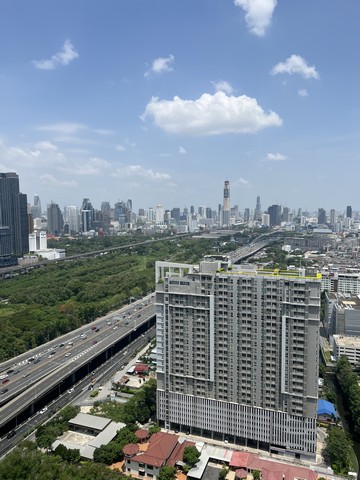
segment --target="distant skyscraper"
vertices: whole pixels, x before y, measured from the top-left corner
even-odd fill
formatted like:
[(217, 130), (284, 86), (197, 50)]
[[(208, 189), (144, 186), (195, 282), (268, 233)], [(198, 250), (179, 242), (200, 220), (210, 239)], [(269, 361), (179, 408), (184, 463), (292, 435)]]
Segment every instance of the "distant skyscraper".
[(266, 227), (270, 227), (270, 215), (268, 213), (264, 213), (263, 215), (262, 213), (262, 225)]
[(261, 207), (260, 196), (257, 196), (256, 205), (254, 213), (254, 219), (260, 221), (262, 217), (261, 216)]
[(223, 202), (222, 223), (222, 225), (230, 225), (230, 185), (228, 180), (227, 179), (224, 183)]
[(63, 215), (58, 204), (51, 202), (47, 207), (47, 231), (52, 234), (57, 235), (61, 234), (64, 225), (63, 216)]
[(279, 205), (273, 205), (268, 208), (268, 213), (270, 217), (270, 225), (271, 227), (280, 225), (281, 223), (281, 206)]
[(290, 210), (288, 207), (284, 207), (283, 209), (282, 216), (282, 221), (287, 222), (289, 222), (289, 218)]
[(152, 223), (153, 222), (155, 221), (155, 214), (154, 209), (153, 207), (149, 207), (147, 213), (147, 217), (148, 221)]
[(123, 225), (130, 222), (130, 218), (129, 210), (126, 203), (122, 201), (115, 203), (114, 215), (114, 219)]
[(335, 225), (336, 219), (335, 209), (331, 209), (330, 212), (330, 223), (331, 225)]
[(110, 214), (111, 212), (110, 203), (106, 201), (105, 201), (101, 203), (101, 209), (104, 226), (105, 230), (108, 230), (110, 226)]
[(176, 207), (171, 210), (171, 218), (178, 224), (180, 221), (180, 208)]
[(34, 203), (32, 207), (31, 208), (31, 212), (33, 219), (40, 218), (41, 218), (42, 214), (41, 204), (40, 197), (36, 194), (34, 194)]
[(198, 213), (200, 217), (200, 218), (204, 218), (205, 216), (205, 207), (203, 206), (199, 206), (198, 209)]
[(249, 208), (245, 208), (244, 213), (244, 222), (247, 222), (245, 223), (249, 222), (250, 218), (250, 210)]
[(164, 207), (161, 205), (157, 205), (155, 208), (155, 222), (159, 224), (163, 224), (164, 222)]
[(75, 234), (80, 232), (80, 211), (79, 207), (75, 206), (69, 206), (67, 209), (67, 213), (69, 232), (71, 234)]
[(318, 211), (318, 223), (319, 225), (323, 225), (326, 224), (326, 212), (323, 208), (319, 208)]
[(352, 218), (352, 208), (351, 206), (347, 206), (346, 209), (346, 217), (351, 218)]
[(80, 214), (81, 214), (81, 224), (82, 232), (87, 232), (93, 229), (94, 215), (94, 209), (89, 199), (90, 198), (84, 198), (83, 201)]
[(29, 245), (28, 241), (29, 229), (27, 209), (27, 199), (26, 195), (19, 192), (19, 178), (17, 174), (13, 172), (0, 173), (0, 229), (2, 226), (2, 233), (1, 237), (5, 244), (0, 249), (1, 255), (21, 255), (29, 252)]

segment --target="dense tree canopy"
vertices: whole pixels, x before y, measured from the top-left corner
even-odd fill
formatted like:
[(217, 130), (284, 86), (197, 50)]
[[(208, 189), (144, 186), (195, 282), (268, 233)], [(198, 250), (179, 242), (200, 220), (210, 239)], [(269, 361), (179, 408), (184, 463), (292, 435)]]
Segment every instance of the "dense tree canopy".
[(157, 242), (122, 251), (56, 263), (49, 262), (46, 266), (14, 278), (0, 282), (0, 361), (3, 361), (74, 329), (124, 305), (132, 297), (140, 297), (154, 290), (155, 284), (154, 266), (156, 261), (167, 259), (174, 261), (196, 262), (206, 253), (211, 253), (214, 246), (214, 241), (204, 240), (186, 240), (177, 238)]
[(95, 414), (102, 415), (114, 421), (126, 423), (128, 425), (132, 425), (137, 422), (142, 423), (146, 423), (151, 418), (155, 418), (156, 412), (156, 379), (151, 378), (125, 403), (114, 402), (110, 401), (95, 405), (90, 413)]
[(70, 405), (65, 407), (53, 418), (47, 422), (41, 425), (37, 428), (35, 436), (36, 438), (36, 443), (38, 447), (43, 448), (49, 449), (54, 441), (66, 431), (68, 430), (68, 423), (70, 419), (75, 417), (80, 410), (80, 407)]
[(95, 449), (94, 456), (94, 461), (96, 462), (103, 463), (109, 465), (118, 461), (120, 461), (124, 458), (123, 449), (126, 445), (133, 443), (137, 443), (137, 438), (134, 433), (137, 428), (133, 425), (128, 425), (120, 430), (117, 434), (115, 438), (107, 444)]
[(184, 449), (183, 461), (191, 468), (199, 461), (200, 453), (195, 446), (189, 446)]
[(102, 465), (88, 462), (76, 464), (65, 461), (59, 456), (55, 455), (47, 455), (37, 450), (35, 445), (31, 442), (24, 442), (7, 455), (0, 463), (0, 476), (1, 480), (80, 480), (112, 480), (125, 479), (125, 476)]
[(338, 427), (331, 427), (328, 431), (328, 435), (325, 442), (325, 446), (323, 454), (325, 459), (331, 466), (335, 473), (343, 474), (347, 474), (349, 470), (350, 460), (351, 443), (345, 431)]
[(160, 469), (158, 480), (174, 480), (176, 477), (176, 468), (171, 466), (165, 466)]
[(340, 385), (344, 398), (352, 417), (354, 434), (360, 439), (360, 387), (358, 383), (358, 376), (352, 369), (351, 365), (347, 357), (343, 356), (337, 361), (335, 370), (337, 379)]

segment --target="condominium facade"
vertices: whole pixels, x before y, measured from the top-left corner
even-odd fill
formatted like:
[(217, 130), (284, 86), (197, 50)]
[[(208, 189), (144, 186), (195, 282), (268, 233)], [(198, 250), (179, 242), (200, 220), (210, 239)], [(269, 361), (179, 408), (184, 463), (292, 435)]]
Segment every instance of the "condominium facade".
[(316, 429), (320, 295), (320, 279), (276, 274), (257, 270), (249, 266), (244, 267), (232, 265), (227, 257), (206, 257), (198, 266), (161, 262), (156, 263), (157, 353), (157, 418), (165, 428), (177, 429), (281, 453), (291, 453), (298, 457), (314, 457), (316, 449)]

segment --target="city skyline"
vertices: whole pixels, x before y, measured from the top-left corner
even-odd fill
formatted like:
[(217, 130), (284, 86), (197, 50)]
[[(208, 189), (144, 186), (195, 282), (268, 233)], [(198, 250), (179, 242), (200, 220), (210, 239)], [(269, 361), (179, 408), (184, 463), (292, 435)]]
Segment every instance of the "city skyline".
[(44, 206), (52, 200), (60, 205), (81, 205), (82, 198), (89, 198), (96, 207), (103, 201), (115, 202), (132, 198), (135, 210), (159, 203), (166, 206), (215, 205), (222, 203), (223, 180), (228, 179), (231, 186), (231, 205), (239, 205), (239, 209), (255, 208), (256, 196), (261, 195), (263, 210), (273, 203), (315, 212), (318, 208), (344, 210), (348, 204), (356, 211), (360, 209), (357, 193), (357, 177), (360, 137), (358, 132), (359, 68), (354, 60), (353, 49), (360, 37), (357, 22), (360, 6), (355, 0), (332, 2), (330, 10), (325, 0), (316, 2), (231, 0), (215, 1), (149, 2), (109, 0), (106, 4), (68, 1), (50, 5), (42, 1), (5, 0), (2, 7), (3, 27), (0, 32), (3, 47), (0, 72), (0, 171), (17, 173), (22, 180), (22, 190), (31, 200), (38, 193)]

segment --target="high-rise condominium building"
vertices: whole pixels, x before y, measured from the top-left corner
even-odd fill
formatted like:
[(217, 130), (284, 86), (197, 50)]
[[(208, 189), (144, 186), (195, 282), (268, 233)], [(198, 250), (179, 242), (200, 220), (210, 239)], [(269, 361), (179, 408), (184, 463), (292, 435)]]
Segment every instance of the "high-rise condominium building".
[(316, 432), (320, 290), (320, 280), (312, 277), (284, 275), (256, 270), (256, 267), (231, 265), (227, 257), (207, 257), (198, 266), (160, 262), (156, 263), (157, 355), (157, 418), (164, 427), (177, 429), (258, 448), (265, 448), (272, 452), (289, 452), (298, 457), (314, 457), (316, 450)]
[(33, 219), (40, 218), (41, 218), (42, 214), (41, 204), (40, 197), (36, 194), (34, 194), (34, 203), (32, 207), (31, 208), (31, 213), (33, 217)]
[(228, 180), (227, 179), (224, 183), (223, 201), (222, 218), (222, 225), (230, 225), (230, 185)]
[(352, 208), (351, 206), (347, 206), (346, 209), (346, 217), (348, 218), (352, 218)]
[(28, 243), (29, 227), (27, 209), (27, 196), (19, 192), (19, 178), (17, 174), (13, 172), (0, 173), (0, 225), (2, 232), (2, 244), (0, 247), (0, 255), (21, 255), (29, 252), (29, 241)]
[(323, 208), (319, 208), (318, 211), (318, 223), (319, 225), (323, 225), (326, 224), (326, 212)]
[(94, 217), (94, 209), (91, 202), (88, 198), (84, 198), (82, 204), (80, 211), (81, 219), (81, 228), (83, 233), (88, 232), (93, 229)]
[(67, 217), (69, 232), (71, 234), (76, 234), (80, 232), (81, 226), (80, 208), (76, 206), (68, 206), (67, 209)]
[(331, 209), (330, 212), (330, 223), (331, 225), (335, 225), (336, 219), (336, 214), (335, 209)]
[(277, 205), (275, 204), (268, 207), (268, 213), (270, 217), (270, 225), (271, 227), (280, 225), (281, 223), (281, 205)]
[(58, 204), (51, 202), (47, 207), (47, 231), (52, 234), (58, 235), (62, 232), (64, 225), (63, 215), (60, 208)]

